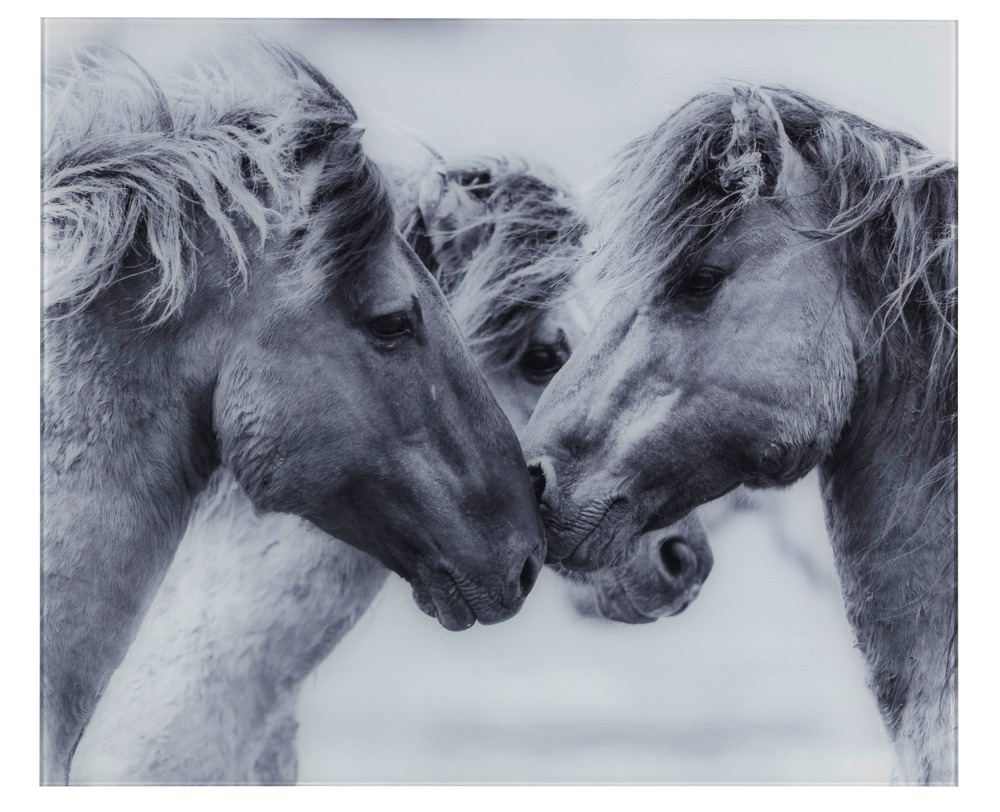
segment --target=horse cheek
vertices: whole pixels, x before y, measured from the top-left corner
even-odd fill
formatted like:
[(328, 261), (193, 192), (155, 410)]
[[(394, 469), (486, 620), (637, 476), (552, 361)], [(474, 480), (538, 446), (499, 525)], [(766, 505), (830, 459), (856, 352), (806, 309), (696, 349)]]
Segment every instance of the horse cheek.
[(231, 470), (257, 509), (272, 508), (273, 497), (269, 493), (273, 480), (273, 469), (277, 461), (273, 438), (274, 415), (268, 413), (267, 405), (270, 401), (260, 378), (260, 370), (256, 374), (249, 359), (237, 359), (224, 366), (219, 377), (213, 400), (213, 422), (222, 464)]
[(802, 394), (803, 410), (798, 413), (805, 417), (797, 431), (805, 458), (800, 467), (808, 466), (800, 475), (814, 467), (831, 454), (850, 416), (854, 404), (858, 381), (858, 368), (848, 325), (848, 319), (842, 308), (838, 306), (823, 332), (815, 337), (813, 347), (819, 357), (806, 367), (806, 380)]

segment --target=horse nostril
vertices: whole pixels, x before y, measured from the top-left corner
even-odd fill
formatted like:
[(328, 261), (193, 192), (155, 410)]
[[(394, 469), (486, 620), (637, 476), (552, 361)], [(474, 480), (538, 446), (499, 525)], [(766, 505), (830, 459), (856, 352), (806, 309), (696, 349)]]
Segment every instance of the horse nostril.
[(521, 589), (521, 593), (522, 597), (527, 595), (530, 591), (537, 578), (541, 568), (541, 564), (535, 560), (534, 555), (527, 559), (521, 572), (519, 581)]
[(684, 539), (676, 536), (667, 538), (662, 544), (659, 549), (660, 558), (668, 573), (674, 577), (681, 575), (691, 555), (690, 551)]
[(535, 463), (528, 466), (528, 471), (531, 477), (536, 500), (541, 501), (546, 485), (546, 477), (540, 464)]

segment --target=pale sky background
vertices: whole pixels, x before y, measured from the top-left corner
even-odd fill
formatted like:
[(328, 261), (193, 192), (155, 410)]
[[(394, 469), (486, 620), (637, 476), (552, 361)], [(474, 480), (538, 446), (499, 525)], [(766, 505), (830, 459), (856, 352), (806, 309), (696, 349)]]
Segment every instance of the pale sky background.
[[(320, 68), (355, 105), (374, 138), (389, 119), (417, 131), (448, 158), (499, 148), (544, 162), (575, 184), (586, 184), (618, 147), (655, 126), (667, 110), (714, 82), (728, 78), (789, 85), (886, 125), (910, 132), (941, 153), (955, 155), (955, 24), (944, 22), (748, 22), (644, 21), (477, 21), (319, 20), (315, 21), (256, 21), (252, 24), (295, 47)], [(157, 74), (181, 63), (187, 49), (211, 44), (237, 24), (217, 21), (147, 21), (53, 20), (46, 27), (47, 56), (56, 59), (80, 42), (98, 38), (124, 48)]]

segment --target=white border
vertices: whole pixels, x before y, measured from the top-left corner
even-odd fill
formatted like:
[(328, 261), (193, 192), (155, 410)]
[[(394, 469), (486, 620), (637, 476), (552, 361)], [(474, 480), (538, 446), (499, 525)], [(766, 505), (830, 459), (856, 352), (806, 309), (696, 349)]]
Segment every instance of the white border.
[[(141, 4), (118, 2), (44, 2), (31, 9), (8, 9), (4, 29), (4, 171), (9, 177), (3, 209), (6, 239), (15, 245), (4, 276), (15, 289), (4, 297), (3, 325), (8, 353), (5, 411), (12, 449), (3, 468), (3, 491), (16, 514), (4, 548), (12, 553), (1, 568), (7, 653), (3, 660), (7, 712), (0, 752), (6, 783), (3, 794), (10, 808), (108, 809), (157, 808), (178, 803), (239, 804), (241, 809), (273, 808), (275, 803), (305, 807), (444, 809), (580, 808), (697, 807), (765, 806), (769, 809), (838, 809), (905, 805), (908, 809), (979, 808), (979, 800), (996, 796), (992, 775), (997, 732), (994, 580), (999, 570), (995, 513), (997, 395), (993, 326), (1000, 322), (996, 263), (984, 244), (997, 230), (991, 216), (997, 211), (993, 161), (997, 136), (992, 112), (996, 107), (996, 15), (979, 2), (845, 2), (810, 8), (792, 2), (740, 3), (721, 0), (708, 7), (644, 2), (559, 4), (542, 0), (477, 3), (439, 2), (404, 5), (398, 2), (219, 3), (212, 0)], [(157, 16), (166, 17), (518, 17), (747, 19), (758, 19), (959, 19), (960, 202), (960, 528), (961, 548), (960, 789), (952, 790), (863, 788), (589, 787), (470, 788), (353, 787), (276, 789), (130, 788), (39, 790), (37, 786), (38, 592), (38, 378), (36, 287), (36, 211), (39, 99), (35, 68), (40, 62), (40, 16), (91, 17)]]

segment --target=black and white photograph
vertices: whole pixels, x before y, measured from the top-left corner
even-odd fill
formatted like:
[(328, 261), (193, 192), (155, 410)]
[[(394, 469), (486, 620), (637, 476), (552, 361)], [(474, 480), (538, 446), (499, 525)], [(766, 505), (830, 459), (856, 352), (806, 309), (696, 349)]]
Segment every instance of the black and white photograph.
[(941, 20), (395, 19), (41, 19), (41, 466), (40, 785), (958, 785), (958, 329), (957, 22)]

